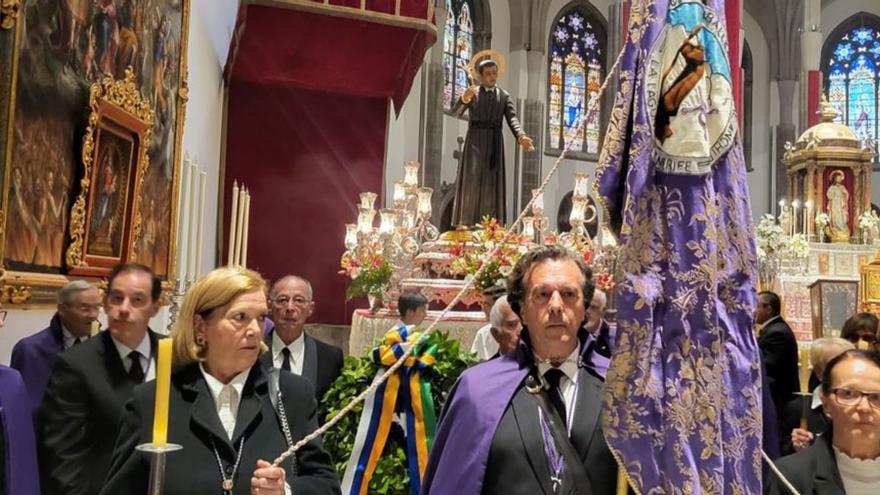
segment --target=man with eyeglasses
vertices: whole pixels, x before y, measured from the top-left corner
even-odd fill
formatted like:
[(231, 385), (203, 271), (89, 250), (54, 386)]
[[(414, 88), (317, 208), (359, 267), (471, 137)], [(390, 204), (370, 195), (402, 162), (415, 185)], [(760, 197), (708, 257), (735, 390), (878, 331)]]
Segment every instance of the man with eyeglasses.
[(108, 472), (125, 402), (130, 398), (134, 387), (155, 377), (155, 352), (159, 335), (148, 329), (149, 321), (160, 308), (161, 281), (147, 266), (135, 264), (123, 264), (114, 268), (108, 276), (108, 287), (103, 306), (108, 319), (108, 329), (93, 338), (72, 347), (58, 358), (39, 413), (38, 435), (43, 494), (88, 495), (98, 493)]
[(32, 412), (36, 416), (43, 398), (52, 370), (59, 355), (66, 350), (87, 340), (90, 336), (93, 323), (97, 321), (101, 303), (100, 291), (91, 284), (82, 280), (76, 280), (65, 285), (57, 292), (57, 311), (50, 321), (49, 326), (36, 334), (23, 338), (12, 349), (11, 366), (20, 372), (27, 388)]
[(267, 367), (273, 367), (288, 371), (308, 379), (314, 385), (316, 398), (319, 404), (323, 396), (340, 374), (343, 366), (343, 354), (341, 349), (324, 343), (304, 333), (305, 324), (315, 308), (311, 285), (306, 279), (293, 275), (287, 275), (275, 282), (270, 291), (269, 298), (270, 315), (275, 328), (267, 330), (264, 341), (269, 348), (260, 358)]

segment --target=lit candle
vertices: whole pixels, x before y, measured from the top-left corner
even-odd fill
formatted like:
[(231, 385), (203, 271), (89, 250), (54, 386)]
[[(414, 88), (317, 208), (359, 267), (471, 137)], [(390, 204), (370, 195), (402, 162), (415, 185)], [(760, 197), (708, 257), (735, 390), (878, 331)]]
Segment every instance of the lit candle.
[(345, 228), (346, 230), (344, 243), (346, 248), (350, 249), (354, 248), (357, 244), (357, 225), (353, 224), (345, 224)]
[(573, 195), (575, 197), (585, 197), (588, 195), (588, 191), (589, 179), (587, 174), (581, 173), (575, 173), (575, 185)]
[(200, 172), (198, 189), (199, 193), (198, 210), (197, 241), (196, 248), (197, 252), (196, 257), (196, 267), (195, 274), (197, 279), (202, 272), (203, 236), (204, 215), (205, 203), (206, 181), (206, 172)]
[(379, 209), (380, 218), (379, 235), (388, 235), (393, 234), (396, 221), (396, 217), (397, 213), (395, 209)]
[(373, 222), (375, 215), (375, 210), (374, 210), (360, 206), (358, 208), (359, 212), (358, 219), (358, 232), (365, 234), (370, 234), (373, 229)]
[(533, 215), (537, 216), (541, 216), (544, 211), (544, 199), (542, 191), (539, 189), (532, 189), (533, 202), (531, 207)]
[(232, 200), (230, 216), (230, 225), (228, 237), (228, 250), (227, 265), (233, 265), (234, 257), (233, 259), (234, 254), (235, 234), (237, 230), (236, 224), (238, 204), (238, 192), (239, 190), (237, 181), (234, 181), (234, 185), (232, 191)]
[(534, 240), (535, 234), (534, 224), (535, 218), (527, 216), (522, 218), (522, 235), (530, 242)]
[(247, 190), (246, 191), (244, 213), (244, 225), (242, 243), (242, 255), (240, 261), (241, 266), (247, 268), (247, 256), (249, 232), (249, 220), (251, 196)]
[(172, 338), (166, 338), (158, 340), (158, 348), (156, 368), (156, 389), (153, 430), (153, 447), (159, 447), (167, 445), (167, 438), (169, 407), (170, 379), (172, 359)]
[(586, 202), (584, 199), (578, 198), (573, 200), (572, 210), (570, 214), (569, 220), (572, 226), (578, 224), (582, 224), (584, 221)]
[(800, 206), (799, 201), (796, 200), (792, 202), (793, 212), (791, 220), (791, 231), (793, 235), (797, 233), (798, 215), (798, 210)]
[(360, 196), (361, 206), (370, 209), (374, 209), (375, 199), (377, 198), (377, 194), (372, 192), (364, 192), (359, 195)]
[(395, 207), (399, 209), (404, 207), (403, 206), (406, 201), (406, 188), (405, 184), (401, 181), (395, 181), (393, 185), (393, 200)]
[(807, 200), (805, 203), (804, 226), (804, 232), (806, 235), (810, 235), (810, 224), (809, 220), (811, 217), (811, 212), (813, 204), (811, 200)]
[(405, 176), (404, 179), (404, 184), (411, 187), (415, 187), (418, 183), (418, 178), (419, 162), (415, 161), (405, 162), (404, 167)]
[(417, 208), (419, 215), (423, 218), (430, 217), (432, 210), (431, 199), (432, 197), (433, 189), (428, 187), (422, 187), (417, 190)]
[(178, 276), (181, 280), (185, 280), (187, 273), (186, 269), (189, 225), (189, 214), (187, 209), (187, 205), (189, 201), (189, 177), (191, 170), (188, 159), (184, 159), (183, 166), (183, 176), (180, 183), (180, 199), (178, 205), (179, 230), (178, 231), (178, 263), (177, 272)]

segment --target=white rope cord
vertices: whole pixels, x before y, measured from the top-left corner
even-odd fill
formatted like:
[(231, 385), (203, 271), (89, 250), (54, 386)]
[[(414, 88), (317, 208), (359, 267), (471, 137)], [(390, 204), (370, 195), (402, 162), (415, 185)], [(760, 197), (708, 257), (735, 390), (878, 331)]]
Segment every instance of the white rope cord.
[[(358, 404), (364, 400), (401, 367), (411, 355), (413, 350), (417, 346), (411, 346), (403, 355), (366, 389), (317, 430), (307, 435), (274, 460), (273, 466), (278, 466), (305, 445), (330, 429)], [(434, 321), (424, 331), (420, 338), (420, 341), (433, 332), (436, 326), (461, 300), (470, 289), (475, 281), (489, 265), (488, 261), (493, 257), (510, 238), (536, 198), (533, 196), (510, 227), (505, 237), (497, 244), (496, 248), (485, 256), (481, 267), (473, 276), (466, 279), (465, 285)], [(583, 124), (587, 115), (596, 110), (597, 103), (600, 95), (604, 92), (622, 57), (624, 52), (622, 48), (598, 92), (594, 94), (589, 103), (586, 111), (581, 114), (569, 135), (567, 144), (542, 182), (538, 189), (542, 193), (552, 177), (558, 169), (574, 141), (572, 137), (577, 135)]]
[(783, 475), (773, 461), (766, 452), (762, 449), (762, 455), (764, 459), (768, 464), (776, 476), (780, 479), (783, 484), (789, 491), (793, 495), (801, 495)]

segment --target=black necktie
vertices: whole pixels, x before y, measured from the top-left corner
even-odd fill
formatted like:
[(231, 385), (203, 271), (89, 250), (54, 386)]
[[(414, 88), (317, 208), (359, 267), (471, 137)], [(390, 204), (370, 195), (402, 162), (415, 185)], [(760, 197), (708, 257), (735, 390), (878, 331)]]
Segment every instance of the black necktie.
[(140, 359), (141, 355), (138, 351), (133, 351), (128, 354), (129, 359), (131, 360), (131, 364), (128, 375), (134, 381), (138, 383), (142, 383), (144, 381), (145, 375), (144, 371), (142, 367)]
[(560, 381), (564, 374), (559, 368), (551, 368), (543, 375), (549, 386), (547, 393), (551, 402), (557, 411), (563, 423), (567, 423), (566, 407), (560, 392), (559, 387)]
[(291, 363), (290, 359), (291, 357), (291, 353), (289, 348), (286, 347), (282, 349), (283, 358), (282, 369), (286, 371), (291, 371)]
[(81, 343), (81, 340), (78, 336), (73, 342), (73, 346), (77, 345)]

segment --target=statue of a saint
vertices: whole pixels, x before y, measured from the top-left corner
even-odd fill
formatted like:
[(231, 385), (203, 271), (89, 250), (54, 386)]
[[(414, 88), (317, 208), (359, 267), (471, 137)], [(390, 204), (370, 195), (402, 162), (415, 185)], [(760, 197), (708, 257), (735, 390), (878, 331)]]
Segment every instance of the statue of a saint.
[(826, 195), (828, 202), (827, 208), (830, 221), (829, 227), (831, 232), (832, 241), (847, 241), (850, 236), (850, 231), (848, 221), (848, 207), (849, 193), (844, 185), (844, 173), (840, 170), (836, 170), (830, 174), (830, 184), (827, 190)]
[(508, 93), (496, 85), (499, 72), (498, 63), (491, 58), (480, 62), (475, 68), (481, 84), (467, 88), (452, 111), (460, 116), (467, 110), (469, 125), (458, 169), (452, 219), (452, 224), (472, 226), (479, 222), (483, 215), (490, 215), (503, 223), (506, 219), (505, 168), (502, 122), (505, 118), (519, 144), (527, 151), (534, 151), (533, 141), (525, 134), (517, 117), (513, 101)]

